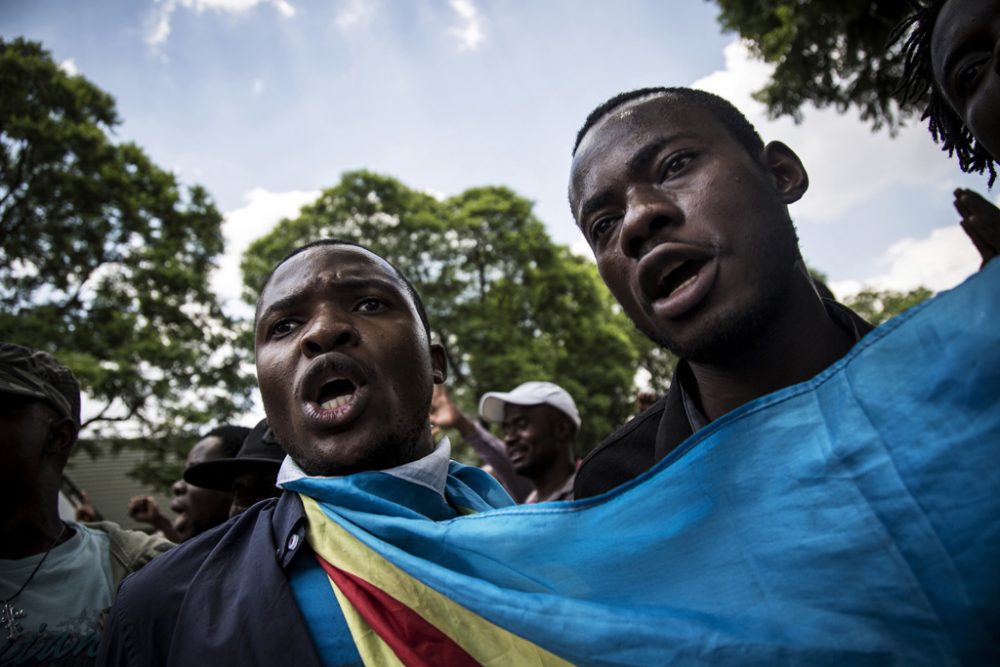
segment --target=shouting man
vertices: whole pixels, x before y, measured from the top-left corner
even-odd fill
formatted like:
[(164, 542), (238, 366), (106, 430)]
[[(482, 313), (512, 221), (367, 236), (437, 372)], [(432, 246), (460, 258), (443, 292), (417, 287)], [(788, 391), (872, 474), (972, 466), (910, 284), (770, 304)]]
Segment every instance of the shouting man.
[[(349, 665), (370, 659), (372, 633), (357, 615), (373, 605), (355, 599), (358, 589), (352, 575), (331, 564), (324, 549), (332, 530), (321, 508), (328, 489), (350, 485), (363, 506), (435, 520), (513, 503), (488, 473), (449, 461), (448, 441), (433, 442), (428, 416), (433, 385), (446, 381), (444, 348), (430, 342), (427, 318), (417, 293), (396, 268), (368, 250), (346, 242), (327, 240), (304, 246), (287, 257), (273, 271), (259, 297), (255, 327), (255, 348), (258, 379), (269, 425), (288, 454), (277, 477), (283, 492), (278, 499), (257, 503), (222, 526), (188, 542), (142, 576), (130, 579), (123, 587), (109, 622), (101, 659), (110, 664), (250, 664)], [(389, 612), (402, 625), (413, 619)], [(347, 548), (347, 537), (333, 549)]]

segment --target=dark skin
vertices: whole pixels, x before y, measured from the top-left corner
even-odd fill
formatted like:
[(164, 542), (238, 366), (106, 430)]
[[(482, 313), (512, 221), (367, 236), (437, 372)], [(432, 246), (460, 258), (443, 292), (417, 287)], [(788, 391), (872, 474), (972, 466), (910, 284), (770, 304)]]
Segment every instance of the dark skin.
[(249, 471), (238, 474), (233, 483), (232, 499), (228, 516), (233, 517), (245, 511), (250, 507), (261, 500), (280, 496), (281, 490), (275, 486), (276, 472), (272, 470), (268, 473)]
[(0, 559), (15, 560), (42, 553), (70, 538), (73, 532), (65, 528), (58, 511), (58, 497), (62, 473), (77, 437), (77, 426), (71, 419), (61, 416), (44, 401), (4, 395), (0, 399), (0, 433), (4, 433), (5, 445), (0, 450), (0, 493), (6, 509), (0, 516)]
[(290, 456), (310, 475), (332, 475), (390, 468), (426, 456), (435, 448), (428, 416), (433, 385), (445, 382), (446, 364), (443, 346), (431, 344), (403, 281), (384, 260), (365, 250), (349, 246), (316, 246), (296, 255), (277, 268), (261, 296), (255, 332), (255, 346), (258, 381), (269, 423)]
[(798, 200), (808, 188), (808, 177), (798, 157), (785, 145), (774, 141), (752, 156), (711, 113), (663, 96), (633, 101), (596, 124), (584, 138), (572, 163), (570, 201), (575, 219), (593, 249), (601, 276), (631, 319), (650, 337), (688, 361), (694, 376), (696, 396), (710, 421), (760, 396), (810, 378), (843, 356), (853, 344), (852, 337), (829, 317), (816, 292), (799, 253), (786, 205)]
[(504, 419), (502, 425), (503, 438), (512, 464), (518, 473), (533, 480), (538, 498), (544, 500), (555, 494), (575, 472), (573, 441), (575, 427), (562, 413), (548, 405), (523, 406), (507, 403), (504, 408)]
[[(935, 83), (946, 101), (961, 118), (978, 143), (996, 160), (1000, 154), (1000, 0), (951, 0), (946, 2), (937, 19), (931, 41), (931, 57)], [(982, 257), (984, 265), (1000, 253), (1000, 209), (971, 190), (960, 189), (955, 191), (955, 206), (962, 218), (961, 224)]]
[(1000, 0), (949, 0), (943, 7), (936, 21), (931, 41), (931, 61), (935, 81), (946, 101), (961, 118), (981, 146), (996, 160), (1000, 154)]

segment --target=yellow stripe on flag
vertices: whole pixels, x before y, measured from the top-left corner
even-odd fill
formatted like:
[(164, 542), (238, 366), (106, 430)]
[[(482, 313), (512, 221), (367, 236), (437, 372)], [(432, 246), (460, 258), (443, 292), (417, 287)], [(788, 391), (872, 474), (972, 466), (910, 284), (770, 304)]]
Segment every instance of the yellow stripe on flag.
[[(333, 566), (367, 581), (405, 605), (437, 628), (483, 665), (507, 666), (512, 664), (560, 667), (571, 664), (533, 643), (497, 626), (412, 577), (362, 543), (326, 515), (314, 499), (300, 494), (309, 521), (308, 542), (318, 554)], [(369, 645), (368, 635), (375, 635), (359, 617), (353, 623), (350, 617), (359, 615), (337, 590), (337, 596), (360, 652), (362, 648), (358, 636)], [(355, 636), (355, 625), (359, 621), (363, 626)], [(383, 650), (389, 652), (399, 664), (388, 645)], [(362, 657), (368, 665), (368, 657), (362, 653)], [(372, 652), (380, 650), (372, 645)], [(373, 656), (376, 662), (382, 658)]]

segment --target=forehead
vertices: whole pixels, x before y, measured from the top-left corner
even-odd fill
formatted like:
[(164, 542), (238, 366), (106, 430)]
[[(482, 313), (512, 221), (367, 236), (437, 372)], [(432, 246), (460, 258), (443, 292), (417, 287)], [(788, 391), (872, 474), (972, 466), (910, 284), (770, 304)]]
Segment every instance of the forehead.
[(311, 248), (292, 257), (277, 268), (261, 297), (261, 311), (265, 309), (269, 303), (288, 296), (312, 290), (326, 290), (337, 284), (352, 281), (375, 280), (396, 288), (401, 292), (406, 292), (405, 287), (398, 275), (386, 261), (367, 250), (352, 246), (330, 245)]
[(931, 55), (935, 78), (941, 83), (941, 77), (943, 73), (946, 58), (968, 35), (985, 26), (1000, 13), (1000, 0), (949, 0), (942, 6), (934, 25), (931, 40)]
[(690, 101), (669, 94), (631, 101), (609, 113), (592, 127), (583, 138), (573, 161), (571, 172), (571, 197), (577, 198), (583, 191), (601, 186), (595, 168), (613, 163), (620, 168), (626, 160), (655, 140), (676, 137), (691, 137), (727, 141), (737, 144), (737, 140), (721, 123), (714, 112)]
[(537, 419), (545, 416), (546, 412), (544, 408), (549, 407), (545, 404), (527, 405), (522, 405), (510, 403), (504, 403), (504, 422), (523, 417), (531, 419)]

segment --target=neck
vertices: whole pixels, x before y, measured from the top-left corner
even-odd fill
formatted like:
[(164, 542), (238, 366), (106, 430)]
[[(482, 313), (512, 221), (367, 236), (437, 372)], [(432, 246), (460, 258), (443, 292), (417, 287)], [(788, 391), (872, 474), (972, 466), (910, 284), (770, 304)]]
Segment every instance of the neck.
[(561, 458), (552, 465), (546, 467), (539, 476), (531, 478), (539, 499), (547, 499), (558, 491), (574, 473), (575, 469), (575, 465), (570, 455), (569, 457)]
[(52, 503), (44, 506), (40, 504), (22, 507), (0, 520), (0, 559), (15, 560), (43, 553), (55, 546), (54, 541), (61, 531), (60, 544), (70, 537), (70, 531), (63, 531), (63, 523), (58, 514), (57, 503), (54, 498)]
[(811, 378), (844, 356), (854, 343), (853, 338), (828, 315), (825, 307), (810, 285), (798, 285), (795, 297), (795, 307), (785, 309), (785, 315), (768, 327), (764, 333), (743, 347), (738, 355), (721, 364), (690, 363), (703, 413), (712, 421), (740, 406), (759, 397)]

